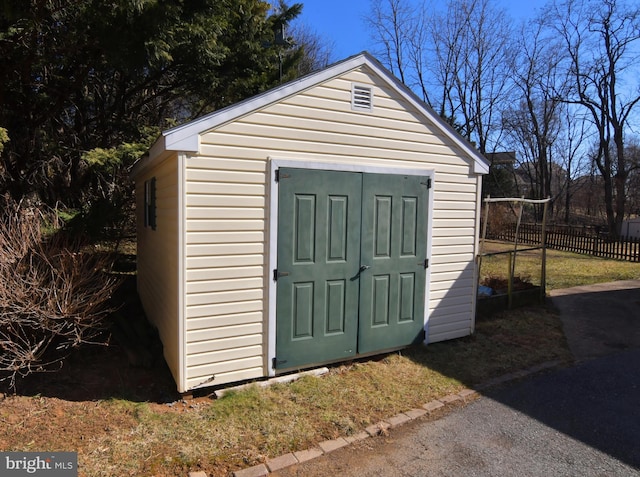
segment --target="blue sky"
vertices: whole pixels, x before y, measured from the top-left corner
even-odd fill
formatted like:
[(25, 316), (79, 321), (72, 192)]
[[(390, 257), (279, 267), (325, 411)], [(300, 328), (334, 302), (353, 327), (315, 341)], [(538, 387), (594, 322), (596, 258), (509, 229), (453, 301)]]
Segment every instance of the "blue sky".
[[(371, 0), (294, 0), (304, 5), (302, 15), (300, 20), (323, 39), (333, 44), (331, 61), (337, 61), (358, 53), (364, 50), (372, 50), (369, 33), (363, 19), (370, 10)], [(517, 22), (534, 16), (537, 11), (546, 4), (548, 0), (494, 0), (497, 7), (505, 8), (507, 12)], [(440, 0), (444, 5), (447, 0)]]

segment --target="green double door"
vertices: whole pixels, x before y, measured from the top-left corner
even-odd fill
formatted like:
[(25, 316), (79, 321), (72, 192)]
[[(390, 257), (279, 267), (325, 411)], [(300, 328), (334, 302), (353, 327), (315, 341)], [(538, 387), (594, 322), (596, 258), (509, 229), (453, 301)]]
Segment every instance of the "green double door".
[(284, 369), (344, 359), (361, 354), (398, 348), (421, 341), (423, 334), (426, 268), (426, 251), (429, 178), (422, 176), (328, 171), (288, 168), (280, 168), (278, 172), (278, 246), (276, 322), (276, 355), (273, 367)]

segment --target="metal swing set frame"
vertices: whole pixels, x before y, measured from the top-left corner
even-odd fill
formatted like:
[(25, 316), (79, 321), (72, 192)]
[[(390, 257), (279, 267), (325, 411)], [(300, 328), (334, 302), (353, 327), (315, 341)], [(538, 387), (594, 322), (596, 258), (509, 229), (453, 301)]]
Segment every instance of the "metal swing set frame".
[[(546, 293), (546, 226), (548, 207), (551, 199), (499, 198), (494, 198), (488, 197), (484, 199), (485, 207), (480, 248), (480, 252), (478, 256), (478, 273), (480, 274), (483, 257), (486, 257), (505, 254), (509, 254), (508, 289), (507, 287), (508, 303), (508, 307), (511, 308), (513, 303), (513, 282), (515, 273), (516, 259), (519, 252), (542, 250), (541, 267), (540, 303), (544, 300)], [(484, 252), (486, 239), (490, 204), (504, 202), (514, 203), (519, 205), (513, 246), (513, 250), (487, 253)], [(525, 204), (539, 204), (543, 205), (543, 216), (541, 226), (541, 240), (539, 245), (525, 248), (518, 248), (519, 242), (519, 233)]]

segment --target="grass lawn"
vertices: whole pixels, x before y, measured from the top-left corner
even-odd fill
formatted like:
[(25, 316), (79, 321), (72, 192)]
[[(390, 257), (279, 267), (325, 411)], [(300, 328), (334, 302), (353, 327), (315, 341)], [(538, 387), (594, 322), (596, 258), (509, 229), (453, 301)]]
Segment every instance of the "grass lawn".
[[(640, 263), (634, 263), (593, 257), (567, 252), (552, 250), (547, 250), (546, 282), (547, 290), (566, 288), (582, 285), (632, 279), (640, 279)], [(529, 280), (536, 285), (540, 285), (541, 255), (541, 250), (522, 252), (517, 253), (515, 275)], [(508, 254), (483, 257), (480, 273), (481, 278), (493, 276), (507, 277), (509, 268)], [(485, 252), (496, 252), (514, 249), (512, 245), (499, 242), (487, 241), (485, 245)], [(528, 245), (522, 245), (518, 248), (528, 248)]]
[[(325, 440), (357, 433), (369, 425), (432, 400), (516, 370), (553, 360), (571, 362), (558, 317), (551, 310), (539, 307), (514, 310), (478, 320), (476, 332), (473, 336), (336, 366), (321, 378), (307, 377), (293, 383), (276, 385), (266, 389), (252, 388), (216, 399), (206, 396), (187, 401), (162, 398), (162, 394), (173, 396), (166, 368), (159, 367), (155, 375), (133, 378), (124, 370), (109, 372), (105, 365), (119, 366), (116, 349), (96, 351), (95, 360), (82, 359), (90, 373), (54, 381), (51, 374), (40, 392), (9, 395), (0, 401), (0, 450), (79, 451), (80, 476), (185, 476), (188, 471), (203, 470), (210, 476), (223, 476), (235, 469), (246, 467), (287, 452), (305, 449)], [(630, 278), (640, 278), (640, 265), (596, 259), (570, 254), (549, 252), (548, 279), (550, 288)], [(117, 385), (117, 391), (97, 392), (96, 387), (109, 376)], [(160, 390), (153, 398), (144, 398), (147, 387)], [(69, 390), (84, 386), (86, 393), (76, 396)], [(486, 262), (486, 266), (500, 270), (503, 264)], [(526, 271), (524, 257), (520, 262)], [(99, 370), (92, 365), (101, 362)]]

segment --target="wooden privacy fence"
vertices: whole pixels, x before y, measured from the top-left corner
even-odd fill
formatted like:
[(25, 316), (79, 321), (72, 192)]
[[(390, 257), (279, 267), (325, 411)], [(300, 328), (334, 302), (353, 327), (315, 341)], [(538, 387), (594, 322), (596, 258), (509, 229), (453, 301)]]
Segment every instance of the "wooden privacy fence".
[[(633, 262), (640, 262), (640, 239), (626, 238), (614, 240), (596, 233), (590, 228), (553, 225), (546, 225), (546, 246), (552, 249), (584, 254), (605, 258), (623, 260)], [(519, 243), (541, 244), (542, 228), (541, 224), (521, 223), (519, 228), (518, 239)], [(516, 224), (504, 226), (497, 230), (487, 232), (487, 239), (510, 241), (515, 241)]]

